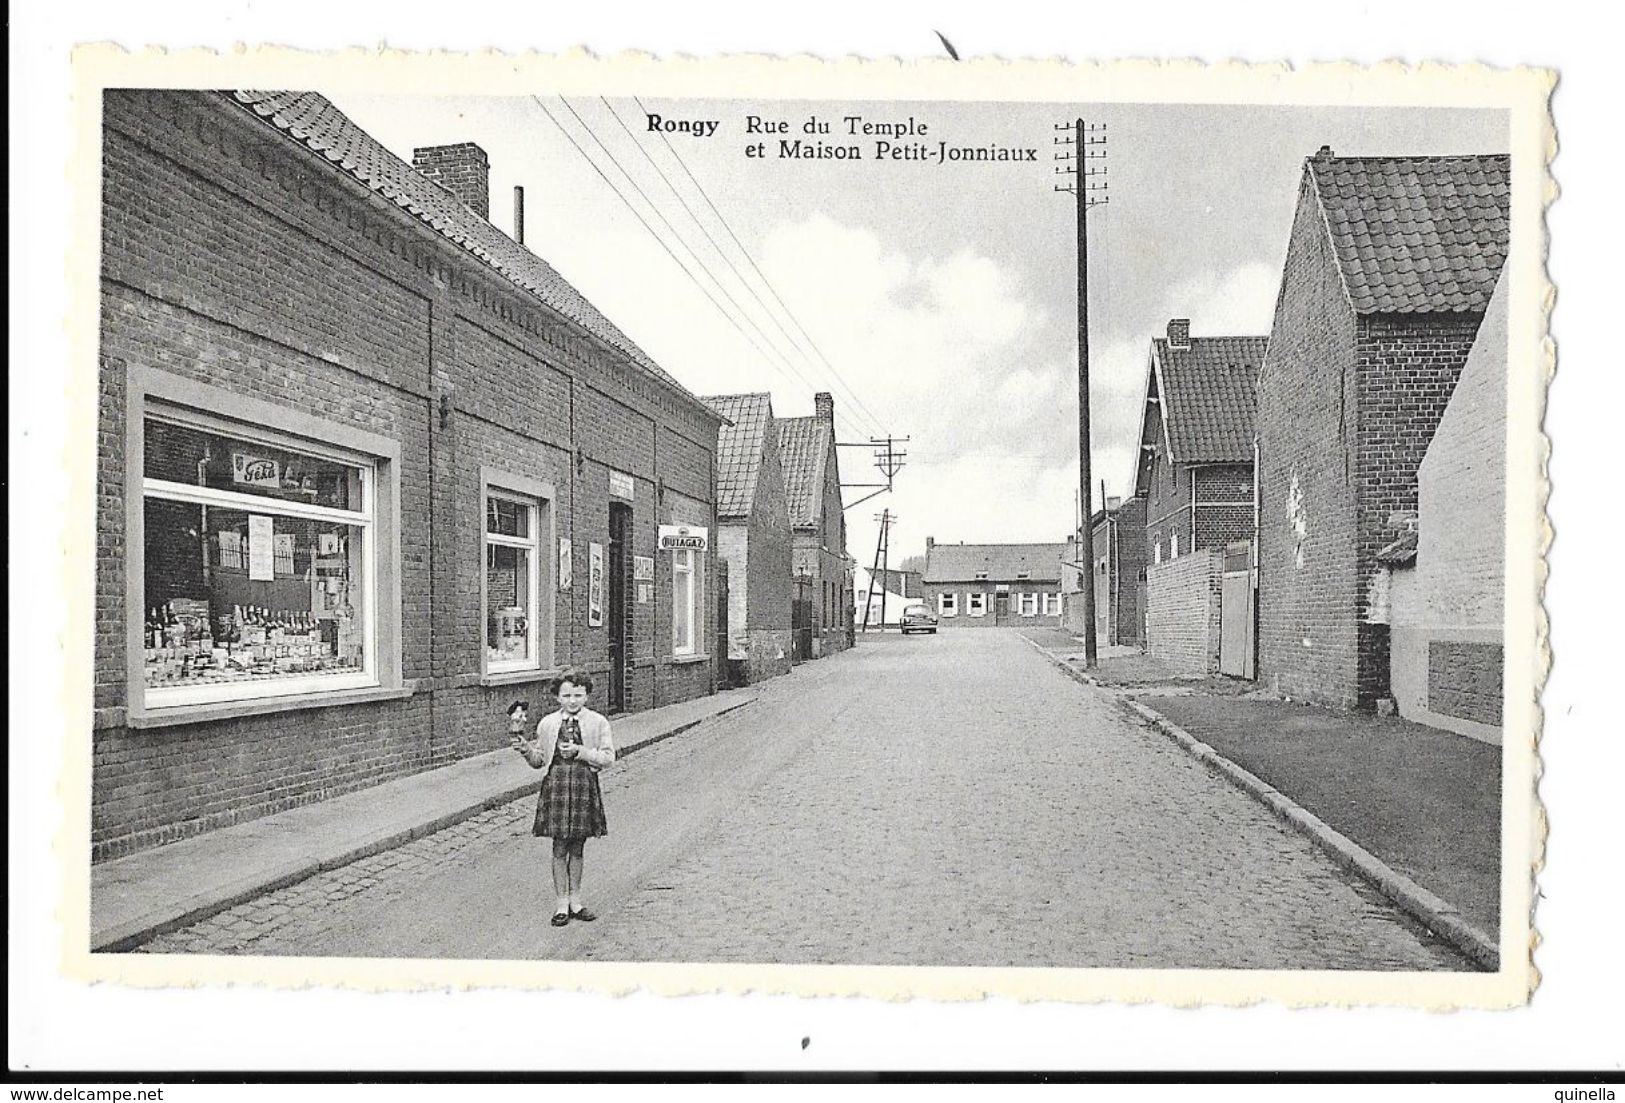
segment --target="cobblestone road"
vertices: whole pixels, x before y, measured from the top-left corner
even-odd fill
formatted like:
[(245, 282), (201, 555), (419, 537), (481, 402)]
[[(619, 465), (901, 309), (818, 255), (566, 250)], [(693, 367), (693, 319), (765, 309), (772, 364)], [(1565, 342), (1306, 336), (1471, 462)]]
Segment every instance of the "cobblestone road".
[(601, 921), (550, 929), (545, 842), (529, 838), (530, 802), (506, 806), (404, 847), (306, 881), (145, 945), (146, 951), (868, 964), (1363, 969), (1466, 969), (1468, 964), (1236, 790), (1120, 711), (1105, 695), (1062, 677), (1013, 631), (959, 631), (924, 637), (869, 639), (858, 651), (802, 667), (766, 685), (757, 703), (626, 759), (603, 777), (612, 835), (588, 845), (587, 888)]

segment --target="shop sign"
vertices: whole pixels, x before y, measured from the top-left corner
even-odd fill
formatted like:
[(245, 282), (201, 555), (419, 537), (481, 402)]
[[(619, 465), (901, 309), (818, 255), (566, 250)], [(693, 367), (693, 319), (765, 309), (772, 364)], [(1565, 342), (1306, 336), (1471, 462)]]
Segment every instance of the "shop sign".
[(609, 492), (610, 496), (630, 501), (634, 500), (635, 482), (633, 476), (612, 469), (608, 472)]
[(652, 582), (655, 576), (655, 562), (653, 557), (633, 556), (634, 581), (647, 581)]
[(661, 550), (694, 550), (703, 551), (708, 549), (708, 527), (681, 525), (659, 525), (658, 546)]
[(588, 624), (593, 627), (602, 626), (604, 605), (604, 545), (597, 543), (589, 543), (589, 552)]
[(276, 459), (243, 453), (233, 452), (232, 457), (233, 480), (236, 484), (261, 487), (280, 488), (281, 484), (280, 465)]

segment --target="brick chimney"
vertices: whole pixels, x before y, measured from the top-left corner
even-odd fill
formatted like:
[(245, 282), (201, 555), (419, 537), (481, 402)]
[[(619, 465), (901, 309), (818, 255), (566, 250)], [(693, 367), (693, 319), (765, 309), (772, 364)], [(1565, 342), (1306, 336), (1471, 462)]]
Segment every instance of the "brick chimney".
[(1322, 145), (1312, 157), (1316, 160), (1327, 160), (1332, 159), (1335, 155), (1331, 145)]
[(1190, 326), (1190, 319), (1171, 319), (1167, 326), (1167, 338), (1170, 349), (1177, 350), (1187, 350), (1191, 349)]
[(833, 425), (834, 407), (833, 397), (830, 392), (817, 392), (814, 397), (816, 415), (820, 420)]
[(413, 152), (413, 166), (416, 171), (438, 184), (488, 222), (490, 217), (489, 176), (488, 154), (476, 143), (465, 142), (457, 144), (415, 148)]
[(929, 555), (934, 546), (934, 538), (928, 535), (925, 539), (925, 544), (927, 556)]

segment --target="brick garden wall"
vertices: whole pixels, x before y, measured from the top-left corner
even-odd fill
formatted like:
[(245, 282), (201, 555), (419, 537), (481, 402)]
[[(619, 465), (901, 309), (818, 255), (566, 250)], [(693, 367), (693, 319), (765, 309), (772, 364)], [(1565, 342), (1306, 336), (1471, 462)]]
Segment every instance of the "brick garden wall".
[(1148, 651), (1180, 672), (1196, 674), (1214, 673), (1218, 670), (1220, 632), (1220, 586), (1223, 558), (1219, 549), (1208, 549), (1148, 568)]
[[(485, 617), (479, 601), (482, 466), (554, 484), (557, 535), (572, 542), (577, 584), (553, 601), (554, 659), (605, 671), (605, 630), (586, 628), (586, 542), (608, 540), (608, 469), (635, 475), (635, 552), (654, 556), (656, 524), (672, 518), (712, 526), (714, 424), (428, 228), (214, 93), (113, 92), (105, 96), (92, 831), (93, 858), (108, 857), (377, 783), (504, 744), (503, 708), (515, 696), (539, 697), (542, 681), (488, 687), (479, 676)], [(400, 654), (404, 699), (138, 728), (127, 723), (125, 476), (126, 373), (136, 366), (158, 370), (399, 441)], [(644, 657), (629, 686), (634, 708), (709, 692), (712, 663), (674, 665), (670, 657), (670, 564), (658, 561), (656, 601), (632, 610), (633, 653)], [(704, 614), (707, 651), (714, 649), (714, 615)]]

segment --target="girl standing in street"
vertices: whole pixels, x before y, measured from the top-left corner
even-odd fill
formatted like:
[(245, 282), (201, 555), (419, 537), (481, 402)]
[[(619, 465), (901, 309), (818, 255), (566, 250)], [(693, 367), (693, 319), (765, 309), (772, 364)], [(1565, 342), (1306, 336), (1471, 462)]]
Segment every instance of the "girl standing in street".
[(537, 726), (534, 743), (523, 739), (524, 711), (518, 705), (510, 714), (511, 745), (522, 753), (532, 768), (545, 769), (532, 835), (552, 838), (552, 879), (557, 902), (551, 924), (560, 928), (573, 919), (591, 923), (598, 916), (583, 904), (581, 889), (586, 838), (608, 834), (597, 773), (614, 762), (615, 754), (609, 721), (601, 714), (584, 706), (594, 685), (589, 674), (568, 670), (553, 683), (560, 710), (543, 717)]

